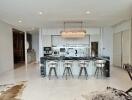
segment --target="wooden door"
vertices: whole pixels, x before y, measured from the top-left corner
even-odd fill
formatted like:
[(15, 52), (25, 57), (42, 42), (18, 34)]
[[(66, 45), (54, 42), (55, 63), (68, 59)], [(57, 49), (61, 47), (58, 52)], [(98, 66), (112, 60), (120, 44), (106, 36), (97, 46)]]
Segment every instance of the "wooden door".
[(24, 63), (25, 61), (25, 51), (24, 47), (25, 49), (24, 38), (24, 33), (20, 31), (14, 29), (13, 32), (13, 44), (14, 58), (14, 64), (20, 63)]
[(98, 55), (98, 42), (91, 42), (91, 55), (97, 57)]

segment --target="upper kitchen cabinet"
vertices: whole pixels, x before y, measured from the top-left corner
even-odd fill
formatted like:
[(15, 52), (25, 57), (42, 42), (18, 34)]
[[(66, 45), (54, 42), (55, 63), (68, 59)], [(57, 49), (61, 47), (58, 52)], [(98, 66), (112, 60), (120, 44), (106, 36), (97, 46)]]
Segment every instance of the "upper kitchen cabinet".
[(42, 46), (45, 47), (51, 47), (52, 45), (51, 35), (42, 35), (41, 39), (42, 37)]
[(70, 38), (64, 38), (58, 35), (59, 36), (53, 35), (51, 37), (52, 41), (52, 45), (55, 46), (66, 46), (70, 45), (68, 46), (73, 45), (85, 45), (89, 46), (90, 42), (90, 37), (91, 36), (87, 35), (83, 38), (72, 38), (74, 39)]

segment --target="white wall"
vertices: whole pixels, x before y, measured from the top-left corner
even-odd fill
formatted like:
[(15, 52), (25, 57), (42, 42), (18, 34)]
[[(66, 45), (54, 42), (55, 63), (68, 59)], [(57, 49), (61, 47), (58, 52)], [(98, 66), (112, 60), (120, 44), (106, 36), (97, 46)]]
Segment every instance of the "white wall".
[(109, 56), (111, 60), (111, 66), (113, 63), (113, 28), (111, 27), (104, 27), (102, 31), (102, 35), (101, 33), (102, 37), (102, 51), (101, 51), (103, 56)]
[(131, 29), (131, 20), (128, 20), (124, 21), (118, 24), (113, 26), (114, 33), (118, 33), (122, 31), (129, 30)]
[[(40, 30), (43, 35), (60, 35), (60, 32), (64, 30), (63, 28), (53, 28), (47, 27), (49, 28), (44, 27), (43, 26)], [(100, 34), (100, 28), (96, 27), (98, 28), (86, 28), (86, 34), (91, 34), (89, 35), (93, 34), (92, 35), (96, 34)]]
[[(100, 55), (106, 56), (110, 56), (111, 61), (111, 65), (113, 63), (112, 59), (113, 61), (113, 29), (112, 27), (108, 27), (100, 28), (101, 27), (93, 28), (91, 27), (89, 28), (90, 27), (86, 28), (87, 33), (85, 33), (90, 35), (90, 40), (91, 42), (98, 41), (99, 43), (99, 55), (102, 56)], [(40, 30), (40, 57), (43, 56), (42, 47), (45, 46), (51, 46), (51, 35), (60, 35), (60, 33), (63, 29), (64, 28), (60, 26), (62, 25), (58, 26), (56, 27), (58, 28), (52, 27), (54, 28), (46, 27), (42, 27)]]
[(39, 32), (37, 31), (35, 32), (33, 32), (32, 35), (32, 48), (35, 50), (36, 54), (36, 61), (39, 62)]
[(0, 22), (0, 73), (2, 73), (11, 69), (13, 69), (13, 36), (12, 38), (13, 34), (12, 36), (12, 31), (11, 27), (7, 24), (1, 21)]
[[(62, 28), (60, 26), (56, 28), (55, 27), (53, 28), (47, 27), (49, 28), (44, 27), (40, 28), (39, 33), (39, 48), (40, 52), (39, 50), (39, 56), (42, 57), (43, 55), (43, 47), (46, 46), (51, 46), (52, 42), (51, 44), (51, 35), (60, 35), (60, 32), (64, 29)], [(100, 44), (100, 28), (87, 28), (86, 31), (87, 33), (85, 34), (89, 34), (93, 36), (92, 37), (90, 36), (91, 39), (95, 41), (98, 41)]]

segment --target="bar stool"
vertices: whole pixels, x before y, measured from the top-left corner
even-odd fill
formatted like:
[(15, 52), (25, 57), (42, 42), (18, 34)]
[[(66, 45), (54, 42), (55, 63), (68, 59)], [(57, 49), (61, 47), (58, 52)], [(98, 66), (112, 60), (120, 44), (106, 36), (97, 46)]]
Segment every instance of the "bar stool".
[(102, 77), (104, 69), (104, 68), (106, 61), (104, 60), (96, 60), (95, 63), (96, 67), (95, 76), (96, 74), (98, 78), (99, 71), (100, 72)]
[(63, 65), (64, 67), (63, 78), (65, 74), (66, 78), (67, 81), (67, 77), (68, 75), (73, 77), (72, 71), (71, 68), (73, 64), (73, 61), (72, 60), (69, 60), (65, 61)]
[(48, 64), (49, 69), (49, 73), (48, 76), (50, 81), (52, 71), (53, 69), (56, 77), (57, 78), (58, 78), (57, 74), (56, 69), (58, 66), (58, 62), (56, 61), (49, 61)]
[(84, 70), (85, 76), (87, 80), (88, 75), (87, 68), (87, 67), (89, 63), (89, 61), (82, 60), (78, 62), (80, 63), (79, 64), (80, 70), (78, 78), (82, 75), (82, 71)]

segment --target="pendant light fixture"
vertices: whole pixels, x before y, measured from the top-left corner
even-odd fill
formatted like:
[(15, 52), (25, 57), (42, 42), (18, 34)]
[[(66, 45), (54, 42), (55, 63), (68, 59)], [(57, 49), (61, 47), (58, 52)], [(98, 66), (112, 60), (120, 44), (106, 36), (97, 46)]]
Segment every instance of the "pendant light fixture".
[[(85, 37), (86, 33), (86, 32), (83, 28), (83, 22), (64, 22), (64, 29), (65, 30), (61, 31), (61, 36), (64, 38), (81, 38)], [(76, 26), (79, 25), (81, 26), (75, 28), (75, 26)], [(66, 29), (66, 25), (69, 25), (68, 29), (67, 27)], [(74, 29), (73, 27), (74, 25)], [(72, 27), (72, 25), (73, 25), (73, 26)]]

